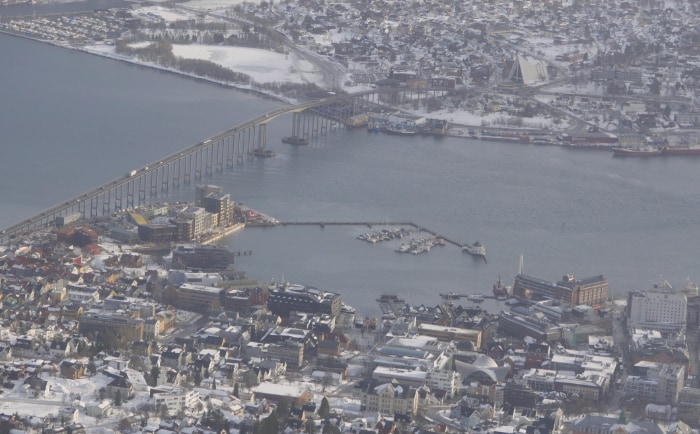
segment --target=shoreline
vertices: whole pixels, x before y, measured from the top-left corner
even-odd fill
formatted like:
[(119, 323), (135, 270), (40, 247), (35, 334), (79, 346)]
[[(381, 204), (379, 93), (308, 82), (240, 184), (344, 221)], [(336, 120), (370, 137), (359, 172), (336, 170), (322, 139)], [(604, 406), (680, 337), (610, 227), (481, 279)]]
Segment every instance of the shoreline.
[(90, 55), (121, 62), (136, 66), (184, 77), (211, 84), (215, 84), (227, 88), (236, 90), (254, 95), (259, 97), (266, 98), (288, 104), (294, 104), (295, 102), (278, 95), (254, 88), (216, 80), (210, 78), (193, 75), (174, 69), (165, 67), (155, 64), (146, 63), (134, 60), (128, 57), (117, 55), (110, 55), (106, 53), (91, 50), (84, 47), (72, 45), (66, 42), (56, 42), (0, 29), (0, 34), (11, 36), (40, 43), (69, 50), (81, 52)]

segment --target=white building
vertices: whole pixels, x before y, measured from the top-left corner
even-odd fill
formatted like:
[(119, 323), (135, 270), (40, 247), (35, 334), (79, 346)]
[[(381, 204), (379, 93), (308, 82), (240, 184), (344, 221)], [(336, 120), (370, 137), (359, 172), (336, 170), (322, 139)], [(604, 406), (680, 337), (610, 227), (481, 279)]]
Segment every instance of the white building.
[(677, 332), (684, 333), (686, 328), (687, 304), (686, 295), (682, 292), (676, 292), (667, 281), (647, 291), (630, 293), (628, 301), (629, 311), (628, 326), (631, 330), (635, 329), (656, 330), (663, 332)]
[(174, 387), (168, 387), (162, 386), (157, 388), (152, 388), (150, 393), (154, 400), (155, 406), (157, 408), (161, 408), (164, 406), (167, 408), (170, 415), (175, 415), (188, 409), (195, 409), (196, 405), (199, 400), (199, 396), (198, 392)]
[(645, 361), (641, 361), (634, 365), (634, 372), (641, 375), (628, 375), (625, 384), (625, 393), (631, 396), (651, 401), (657, 404), (677, 404), (679, 394), (684, 385), (685, 371), (685, 367), (680, 365), (668, 365)]
[(445, 369), (434, 369), (427, 372), (426, 377), (426, 384), (432, 391), (437, 390), (445, 391), (445, 398), (452, 399), (459, 389), (461, 382), (461, 377), (458, 372)]

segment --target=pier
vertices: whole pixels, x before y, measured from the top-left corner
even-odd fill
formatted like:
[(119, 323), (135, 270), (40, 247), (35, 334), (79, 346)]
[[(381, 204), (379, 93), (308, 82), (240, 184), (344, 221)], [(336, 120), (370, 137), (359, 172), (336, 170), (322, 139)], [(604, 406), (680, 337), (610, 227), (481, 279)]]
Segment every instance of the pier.
[(326, 226), (365, 226), (371, 229), (373, 226), (405, 226), (412, 227), (417, 232), (424, 232), (438, 238), (443, 239), (446, 243), (451, 244), (461, 249), (464, 244), (436, 232), (423, 226), (421, 226), (412, 222), (394, 222), (358, 221), (354, 222), (348, 221), (339, 222), (327, 221), (310, 221), (306, 222), (296, 221), (281, 221), (278, 225), (285, 226), (318, 226), (323, 229)]

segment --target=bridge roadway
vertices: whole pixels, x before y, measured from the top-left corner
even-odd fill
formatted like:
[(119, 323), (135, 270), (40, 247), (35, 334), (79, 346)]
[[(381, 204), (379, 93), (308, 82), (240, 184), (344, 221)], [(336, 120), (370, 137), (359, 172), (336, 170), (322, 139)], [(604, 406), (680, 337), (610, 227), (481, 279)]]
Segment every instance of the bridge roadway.
[[(191, 181), (193, 168), (195, 180), (201, 178), (203, 168), (207, 175), (212, 174), (215, 163), (218, 170), (223, 170), (225, 153), (228, 166), (233, 167), (233, 157), (240, 161), (252, 149), (265, 147), (265, 126), (273, 120), (289, 113), (299, 113), (312, 108), (334, 103), (377, 95), (379, 102), (382, 94), (443, 92), (447, 90), (443, 88), (415, 89), (399, 88), (379, 88), (350, 94), (338, 95), (279, 108), (255, 117), (241, 124), (155, 162), (134, 170), (122, 176), (46, 209), (39, 213), (19, 222), (0, 230), (0, 245), (6, 244), (18, 236), (53, 224), (56, 217), (70, 215), (76, 212), (81, 213), (83, 218), (93, 218), (116, 211), (146, 204), (146, 193), (150, 192), (150, 196), (157, 196), (158, 187), (167, 192), (170, 185), (178, 186), (181, 180), (186, 183)], [(256, 143), (256, 129), (258, 134)]]

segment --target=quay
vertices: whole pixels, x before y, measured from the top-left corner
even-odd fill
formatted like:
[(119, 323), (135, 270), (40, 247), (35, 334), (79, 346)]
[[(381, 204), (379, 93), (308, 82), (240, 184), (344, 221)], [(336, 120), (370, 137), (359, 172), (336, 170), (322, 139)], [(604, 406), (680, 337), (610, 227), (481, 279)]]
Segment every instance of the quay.
[(217, 232), (211, 236), (201, 242), (201, 244), (210, 244), (220, 239), (238, 231), (242, 229), (246, 226), (244, 223), (237, 223), (221, 231)]

